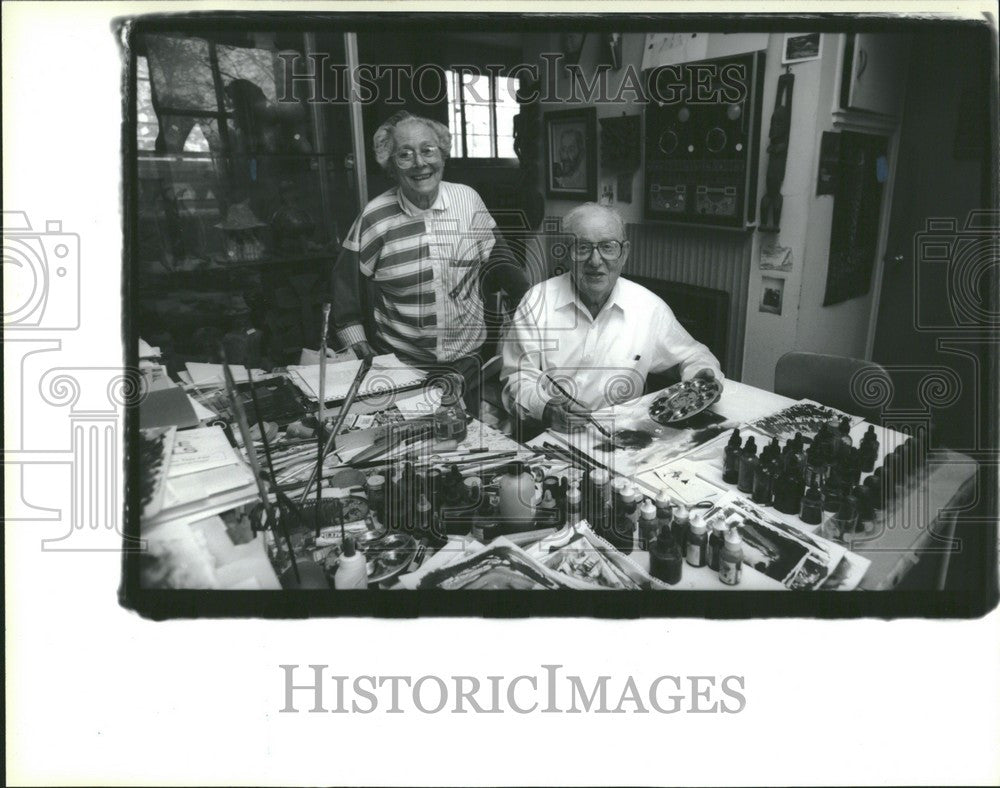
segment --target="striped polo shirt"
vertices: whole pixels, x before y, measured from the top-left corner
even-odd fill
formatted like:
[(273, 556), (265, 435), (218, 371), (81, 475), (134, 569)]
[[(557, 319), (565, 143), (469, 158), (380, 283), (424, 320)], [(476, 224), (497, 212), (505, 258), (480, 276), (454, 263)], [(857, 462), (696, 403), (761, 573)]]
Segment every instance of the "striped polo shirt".
[(343, 247), (358, 254), (359, 273), (375, 282), (374, 322), (380, 339), (400, 356), (421, 362), (450, 361), (476, 352), (485, 340), (483, 305), (479, 285), (480, 270), (493, 248), (495, 222), (477, 192), (468, 186), (441, 181), (436, 201), (426, 210), (414, 206), (395, 186), (369, 202), (351, 227)]

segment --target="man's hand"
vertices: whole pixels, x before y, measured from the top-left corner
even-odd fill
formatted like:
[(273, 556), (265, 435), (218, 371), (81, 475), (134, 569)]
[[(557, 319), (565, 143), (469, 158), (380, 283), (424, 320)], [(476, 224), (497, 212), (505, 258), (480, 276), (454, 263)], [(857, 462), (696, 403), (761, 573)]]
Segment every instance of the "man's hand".
[(360, 360), (368, 357), (373, 357), (376, 355), (373, 349), (367, 341), (362, 341), (354, 344), (351, 348)]
[(708, 381), (717, 381), (721, 385), (721, 381), (717, 380), (714, 370), (710, 368), (703, 368), (694, 375), (694, 379), (698, 379)]
[(544, 409), (542, 419), (544, 425), (559, 432), (574, 432), (585, 428), (586, 420), (582, 417), (590, 412), (589, 411), (571, 402), (564, 400), (553, 399), (548, 402)]

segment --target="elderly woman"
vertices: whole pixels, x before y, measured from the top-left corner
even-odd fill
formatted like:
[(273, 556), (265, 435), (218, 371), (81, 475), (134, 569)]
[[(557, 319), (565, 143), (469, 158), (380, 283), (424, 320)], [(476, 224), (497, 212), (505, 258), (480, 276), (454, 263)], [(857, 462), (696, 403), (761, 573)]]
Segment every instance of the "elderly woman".
[(488, 289), (503, 289), (517, 301), (527, 289), (527, 280), (516, 266), (478, 192), (467, 186), (441, 180), (451, 145), (451, 135), (444, 124), (405, 112), (398, 112), (379, 127), (374, 136), (375, 160), (397, 184), (369, 202), (351, 227), (333, 273), (333, 309), (338, 335), (343, 344), (361, 355), (392, 352), (409, 364), (433, 372), (456, 371), (464, 377), (466, 407), (478, 413), (478, 377), (482, 362), (478, 355), (486, 337), (481, 280)]

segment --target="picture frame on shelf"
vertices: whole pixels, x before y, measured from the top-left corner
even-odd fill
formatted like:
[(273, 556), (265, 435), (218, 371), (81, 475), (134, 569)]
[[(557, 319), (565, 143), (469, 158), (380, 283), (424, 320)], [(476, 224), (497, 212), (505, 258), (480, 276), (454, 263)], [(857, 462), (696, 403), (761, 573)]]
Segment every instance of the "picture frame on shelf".
[(550, 198), (586, 201), (595, 201), (597, 193), (597, 156), (596, 107), (566, 110), (545, 113), (544, 120), (546, 151), (546, 196)]

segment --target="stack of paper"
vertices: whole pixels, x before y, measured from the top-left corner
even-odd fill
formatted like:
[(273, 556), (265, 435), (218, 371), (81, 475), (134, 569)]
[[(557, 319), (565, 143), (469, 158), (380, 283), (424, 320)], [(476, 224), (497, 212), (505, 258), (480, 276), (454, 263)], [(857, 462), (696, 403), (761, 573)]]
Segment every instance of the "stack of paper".
[(175, 438), (164, 491), (162, 508), (157, 515), (143, 522), (143, 528), (197, 515), (204, 517), (253, 501), (258, 495), (258, 490), (251, 470), (231, 445), (221, 427), (215, 426), (178, 431)]
[[(223, 365), (219, 364), (196, 362), (186, 362), (187, 375), (179, 375), (192, 384), (198, 386), (221, 386), (225, 385)], [(246, 366), (231, 364), (230, 369), (235, 383), (247, 382), (249, 378)], [(263, 370), (253, 369), (254, 380), (260, 380), (266, 374)]]
[[(392, 392), (420, 385), (426, 376), (423, 372), (403, 363), (393, 353), (374, 357), (373, 364), (359, 390), (358, 397), (365, 397)], [(325, 399), (328, 404), (344, 400), (357, 374), (362, 362), (356, 359), (326, 363)], [(318, 401), (320, 365), (292, 366), (288, 368), (290, 378), (310, 400)]]

